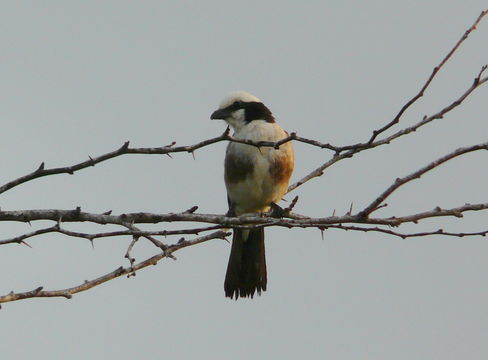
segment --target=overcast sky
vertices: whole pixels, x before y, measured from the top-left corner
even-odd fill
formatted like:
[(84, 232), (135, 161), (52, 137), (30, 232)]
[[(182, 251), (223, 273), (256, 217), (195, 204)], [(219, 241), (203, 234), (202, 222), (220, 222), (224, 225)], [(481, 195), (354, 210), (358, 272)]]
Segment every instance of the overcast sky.
[[(218, 135), (226, 128), (223, 123), (208, 118), (226, 93), (243, 88), (267, 103), (284, 129), (339, 146), (367, 140), (372, 130), (386, 124), (419, 89), (432, 70), (486, 6), (486, 1), (245, 1), (2, 1), (0, 20), (0, 58), (1, 184), (34, 170), (43, 160), (47, 167), (66, 166), (119, 148), (127, 139), (136, 147), (162, 146), (169, 143), (190, 144)], [(129, 279), (124, 277), (67, 299), (36, 299), (3, 304), (0, 314), (0, 346), (2, 358), (137, 359), (153, 358), (188, 359), (486, 359), (488, 355), (488, 239), (435, 237), (403, 240), (382, 235), (329, 230), (322, 239), (318, 230), (267, 228), (268, 291), (256, 299), (232, 301), (224, 297), (223, 283), (230, 245), (219, 239), (175, 253), (178, 261), (164, 260)], [(198, 204), (201, 213), (225, 213), (227, 205), (223, 176), (224, 142), (187, 155), (161, 156), (124, 156), (74, 174), (43, 177), (0, 195), (1, 210), (48, 208), (73, 209), (77, 206), (88, 212), (177, 212)], [(396, 142), (342, 162), (292, 193), (301, 196), (295, 211), (314, 217), (345, 213), (352, 203), (356, 210), (369, 203), (397, 177), (404, 176), (455, 148), (487, 141), (487, 86), (483, 87), (451, 114)], [(50, 234), (29, 240), (31, 247), (12, 245), (0, 247), (0, 294), (29, 290), (41, 285), (48, 289), (70, 287), (128, 264), (124, 257), (130, 238), (97, 239), (93, 249), (88, 241)], [(477, 152), (454, 160), (398, 191), (378, 214), (385, 216), (408, 214), (433, 209), (486, 201), (487, 154)], [(407, 113), (398, 128), (413, 124), (459, 97), (469, 86), (482, 65), (488, 62), (486, 18), (440, 73), (423, 99)], [(400, 229), (404, 231), (437, 230), (486, 231), (486, 214), (474, 214), (459, 219), (433, 220)], [(297, 180), (329, 158), (330, 152), (296, 143), (296, 169), (292, 179)], [(35, 225), (1, 223), (0, 240), (49, 225), (46, 221)], [(155, 253), (155, 249), (141, 240), (133, 254), (138, 261)], [(94, 231), (101, 229), (87, 224), (65, 224), (68, 229)], [(159, 224), (159, 230), (183, 226), (179, 224)]]

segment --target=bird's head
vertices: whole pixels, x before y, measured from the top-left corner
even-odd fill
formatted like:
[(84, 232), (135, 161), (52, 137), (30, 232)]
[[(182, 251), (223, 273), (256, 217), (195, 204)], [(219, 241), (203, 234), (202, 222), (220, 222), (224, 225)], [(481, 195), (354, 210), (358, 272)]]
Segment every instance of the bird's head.
[(223, 99), (217, 110), (213, 112), (210, 118), (213, 120), (216, 119), (220, 119), (225, 121), (236, 131), (238, 131), (252, 121), (257, 120), (262, 120), (268, 122), (274, 122), (274, 118), (271, 112), (258, 98), (251, 94), (244, 91), (238, 91), (230, 94)]

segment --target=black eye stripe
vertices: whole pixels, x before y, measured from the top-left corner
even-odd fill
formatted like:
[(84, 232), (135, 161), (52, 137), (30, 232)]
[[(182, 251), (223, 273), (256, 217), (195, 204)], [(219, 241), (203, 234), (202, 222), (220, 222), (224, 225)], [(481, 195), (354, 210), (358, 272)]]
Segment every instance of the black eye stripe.
[(241, 101), (235, 101), (235, 102), (225, 108), (228, 109), (230, 111), (234, 111), (245, 107), (245, 103)]
[(233, 103), (225, 108), (227, 111), (232, 112), (241, 109), (245, 109), (245, 121), (249, 123), (254, 120), (264, 120), (268, 122), (275, 122), (273, 116), (271, 112), (263, 103), (259, 102), (245, 102), (237, 100)]

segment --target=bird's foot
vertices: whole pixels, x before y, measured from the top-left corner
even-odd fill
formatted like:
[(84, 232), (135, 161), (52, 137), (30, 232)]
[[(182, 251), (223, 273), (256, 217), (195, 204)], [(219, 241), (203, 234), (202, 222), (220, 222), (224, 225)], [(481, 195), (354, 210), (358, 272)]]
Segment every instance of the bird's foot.
[(285, 209), (284, 209), (275, 203), (273, 201), (270, 205), (270, 209), (269, 216), (275, 218), (283, 218), (286, 214), (287, 213)]

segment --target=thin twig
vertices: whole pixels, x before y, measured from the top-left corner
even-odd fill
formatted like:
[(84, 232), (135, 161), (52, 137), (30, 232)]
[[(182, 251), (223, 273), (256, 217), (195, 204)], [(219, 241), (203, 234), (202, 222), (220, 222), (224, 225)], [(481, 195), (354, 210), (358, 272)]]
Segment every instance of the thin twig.
[(95, 233), (87, 233), (77, 232), (65, 229), (55, 225), (18, 236), (2, 240), (0, 240), (0, 245), (11, 244), (25, 244), (24, 240), (29, 238), (48, 233), (57, 232), (68, 236), (86, 239), (92, 241), (99, 238), (125, 236), (160, 236), (183, 235), (187, 234), (196, 235), (200, 234), (202, 232), (211, 231), (224, 228), (220, 225), (216, 225), (205, 227), (187, 229), (169, 230), (147, 231), (126, 230)]
[(378, 130), (374, 130), (372, 135), (367, 144), (373, 143), (377, 136), (384, 132), (394, 125), (398, 123), (403, 113), (421, 97), (423, 96), (425, 91), (428, 87), (436, 75), (444, 65), (451, 57), (459, 47), (468, 37), (471, 32), (475, 30), (477, 26), (482, 19), (488, 12), (488, 10), (486, 10), (481, 12), (481, 13), (470, 28), (466, 31), (449, 52), (442, 60), (433, 70), (431, 74), (427, 80), (418, 93), (405, 104), (400, 110), (393, 120)]
[(434, 231), (430, 231), (413, 233), (401, 233), (388, 229), (381, 228), (377, 227), (369, 227), (351, 226), (339, 224), (340, 225), (331, 225), (324, 228), (325, 229), (329, 229), (329, 228), (349, 231), (370, 232), (378, 232), (390, 235), (404, 239), (418, 237), (424, 237), (429, 236), (438, 235), (463, 238), (464, 237), (486, 237), (488, 233), (488, 230), (481, 231), (477, 232), (450, 232), (439, 229)]

